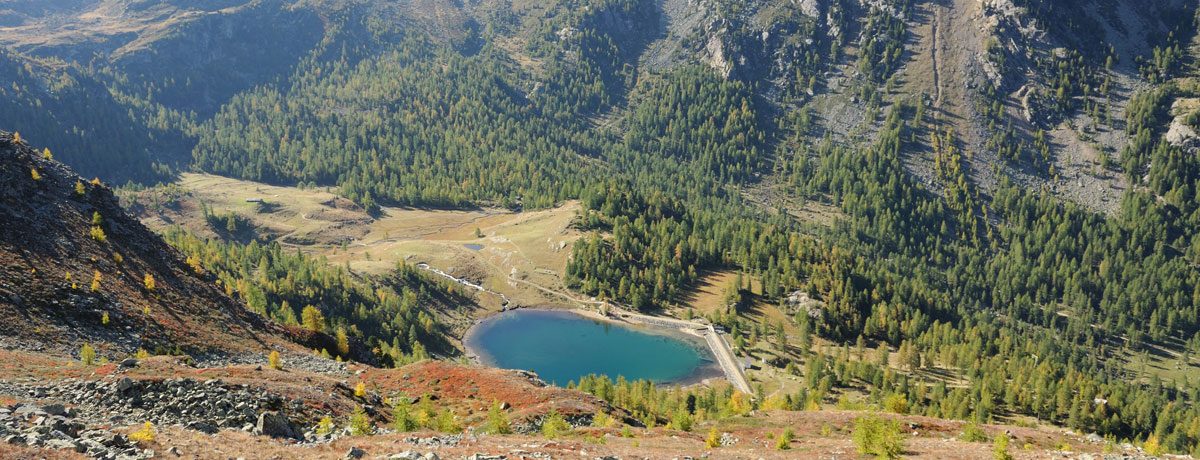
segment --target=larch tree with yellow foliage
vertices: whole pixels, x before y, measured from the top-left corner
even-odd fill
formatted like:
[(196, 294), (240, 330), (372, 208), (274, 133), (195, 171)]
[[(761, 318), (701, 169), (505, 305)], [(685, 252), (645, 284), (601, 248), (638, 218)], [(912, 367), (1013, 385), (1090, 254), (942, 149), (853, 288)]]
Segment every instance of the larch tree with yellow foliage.
[(194, 273), (199, 275), (203, 273), (203, 268), (200, 259), (198, 255), (189, 255), (186, 259), (186, 264), (191, 268)]
[(711, 448), (717, 448), (721, 446), (720, 435), (715, 427), (711, 427), (705, 441), (706, 447)]
[(350, 349), (348, 336), (344, 326), (339, 326), (336, 333), (338, 352), (341, 357), (348, 357)]
[(749, 401), (744, 393), (738, 391), (734, 391), (730, 398), (729, 409), (734, 415), (743, 415), (749, 413), (751, 409), (750, 401)]
[(91, 226), (90, 229), (89, 236), (94, 240), (102, 243), (106, 242), (107, 235), (102, 228), (98, 226)]
[(305, 329), (315, 332), (322, 332), (325, 327), (325, 318), (322, 312), (317, 308), (311, 305), (306, 305), (302, 310), (302, 323)]

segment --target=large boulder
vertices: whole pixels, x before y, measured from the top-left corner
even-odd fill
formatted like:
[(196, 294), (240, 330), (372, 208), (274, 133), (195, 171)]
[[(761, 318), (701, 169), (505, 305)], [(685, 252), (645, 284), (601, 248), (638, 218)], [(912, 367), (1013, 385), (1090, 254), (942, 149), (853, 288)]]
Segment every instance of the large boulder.
[(50, 415), (63, 416), (67, 415), (66, 409), (63, 404), (53, 403), (54, 404), (49, 404), (42, 407), (42, 411)]
[(267, 411), (259, 415), (258, 419), (253, 431), (256, 435), (264, 435), (279, 438), (301, 439), (301, 435), (292, 426), (289, 419), (285, 416), (277, 412)]
[(128, 392), (133, 389), (134, 383), (131, 379), (127, 377), (123, 377), (118, 381), (116, 385), (116, 389), (119, 393), (124, 394)]

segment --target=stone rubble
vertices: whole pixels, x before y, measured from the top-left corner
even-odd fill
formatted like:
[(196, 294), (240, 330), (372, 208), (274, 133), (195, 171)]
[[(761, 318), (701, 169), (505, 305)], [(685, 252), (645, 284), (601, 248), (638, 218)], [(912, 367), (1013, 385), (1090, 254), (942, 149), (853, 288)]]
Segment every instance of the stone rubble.
[(96, 429), (88, 429), (86, 424), (78, 420), (76, 411), (64, 408), (62, 404), (52, 404), (41, 406), (24, 403), (20, 403), (5, 407), (0, 407), (0, 440), (7, 444), (22, 445), (43, 448), (72, 450), (93, 458), (111, 460), (135, 460), (153, 457), (153, 452), (140, 449), (122, 434)]
[(729, 433), (722, 433), (719, 442), (721, 446), (725, 447), (732, 446), (738, 443), (739, 439), (735, 437)]
[[(348, 377), (350, 373), (347, 363), (312, 355), (296, 354), (287, 354), (282, 357), (283, 363), (286, 368), (298, 369), (311, 372)], [(194, 363), (197, 367), (220, 368), (238, 365), (255, 365), (268, 366), (268, 355), (255, 353), (233, 355), (227, 354), (199, 355), (193, 356)]]
[(337, 435), (316, 436), (306, 432), (292, 420), (310, 421), (315, 418), (300, 400), (291, 400), (244, 385), (231, 385), (215, 379), (204, 381), (182, 378), (153, 381), (140, 381), (123, 377), (107, 381), (67, 379), (43, 384), (34, 384), (0, 381), (0, 393), (46, 402), (40, 405), (21, 403), (0, 407), (0, 440), (7, 443), (58, 449), (69, 449), (99, 459), (138, 459), (151, 457), (153, 453), (139, 449), (123, 435), (97, 427), (126, 426), (150, 422), (154, 427), (176, 426), (212, 435), (221, 429), (230, 429), (305, 442), (329, 441)]

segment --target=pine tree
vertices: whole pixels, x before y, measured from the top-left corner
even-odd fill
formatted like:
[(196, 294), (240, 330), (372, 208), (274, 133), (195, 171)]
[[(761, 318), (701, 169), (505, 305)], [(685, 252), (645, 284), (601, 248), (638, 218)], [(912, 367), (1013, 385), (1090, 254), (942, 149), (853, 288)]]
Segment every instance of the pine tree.
[(107, 238), (106, 234), (102, 228), (98, 226), (90, 226), (89, 236), (94, 240), (98, 242), (102, 243), (106, 242)]
[(788, 450), (792, 447), (790, 445), (794, 437), (794, 434), (791, 428), (786, 428), (779, 436), (776, 441), (776, 450)]
[(325, 327), (325, 318), (322, 312), (317, 308), (311, 305), (306, 305), (302, 310), (302, 323), (305, 329), (315, 332), (322, 332)]
[(351, 436), (359, 436), (370, 435), (374, 433), (374, 425), (365, 411), (362, 406), (356, 406), (349, 420), (349, 428)]
[(128, 438), (140, 444), (153, 443), (156, 437), (156, 432), (154, 426), (151, 422), (146, 421), (141, 429), (129, 434)]
[(708, 448), (716, 448), (721, 447), (721, 438), (718, 432), (715, 427), (711, 427), (709, 431), (707, 436), (705, 440), (705, 443)]
[(547, 439), (556, 439), (571, 432), (571, 427), (557, 410), (552, 408), (548, 414), (544, 418), (542, 422), (541, 432)]
[(193, 273), (198, 275), (203, 274), (203, 268), (199, 257), (195, 255), (190, 255), (185, 259), (185, 263), (192, 269)]
[(393, 429), (399, 432), (409, 432), (418, 429), (419, 425), (413, 416), (411, 403), (407, 397), (401, 396), (393, 399), (392, 422)]
[(510, 423), (499, 401), (494, 401), (489, 410), (486, 429), (487, 432), (493, 434), (510, 434), (512, 431)]
[(344, 357), (350, 356), (350, 337), (346, 335), (346, 328), (343, 326), (338, 326), (337, 333), (337, 340), (338, 354)]
[(1002, 433), (995, 436), (993, 447), (993, 460), (1013, 460), (1013, 456), (1008, 452), (1009, 439), (1007, 435)]
[(96, 355), (96, 350), (89, 344), (85, 343), (81, 346), (80, 353), (80, 359), (82, 363), (86, 366), (90, 366), (95, 363)]
[(324, 416), (319, 421), (315, 431), (318, 436), (324, 436), (328, 435), (333, 432), (334, 424), (332, 418), (328, 416)]

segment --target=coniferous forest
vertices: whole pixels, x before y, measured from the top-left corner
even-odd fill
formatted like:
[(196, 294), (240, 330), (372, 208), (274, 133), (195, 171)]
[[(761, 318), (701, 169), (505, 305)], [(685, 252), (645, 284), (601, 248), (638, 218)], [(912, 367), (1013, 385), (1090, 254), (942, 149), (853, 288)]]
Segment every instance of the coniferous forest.
[[(804, 358), (788, 364), (806, 381), (802, 393), (755, 399), (790, 411), (836, 400), (839, 389), (864, 388), (874, 404), (902, 395), (910, 413), (987, 423), (1026, 417), (1116, 439), (1155, 440), (1172, 452), (1200, 453), (1200, 382), (1139, 373), (1131, 363), (1148, 354), (1200, 354), (1200, 157), (1194, 144), (1169, 141), (1172, 123), (1194, 123), (1200, 116), (1178, 112), (1200, 96), (1191, 44), (1196, 34), (1195, 10), (1173, 10), (1141, 48), (1090, 35), (1094, 17), (1066, 22), (1089, 2), (1013, 1), (1062, 41), (1049, 49), (1032, 38), (984, 41), (980, 54), (1000, 83), (980, 79), (956, 116), (931, 93), (914, 90), (912, 67), (921, 59), (907, 43), (923, 38), (921, 0), (827, 1), (819, 19), (785, 7), (747, 11), (762, 2), (717, 1), (710, 12), (727, 35), (658, 30), (665, 14), (646, 0), (563, 0), (528, 9), (479, 7), (454, 28), (431, 30), (387, 5), (319, 1), (327, 28), (306, 54), (233, 91), (215, 78), (179, 83), (185, 72), (6, 51), (0, 54), (0, 123), (45, 142), (57, 157), (85, 173), (135, 188), (169, 183), (179, 171), (192, 170), (271, 184), (329, 187), (373, 214), (385, 207), (541, 210), (577, 199), (581, 208), (572, 225), (586, 233), (573, 247), (562, 279), (571, 291), (652, 314), (680, 311), (706, 272), (732, 271), (759, 281), (753, 297), (776, 306), (802, 290), (822, 305), (785, 319), (803, 334), (778, 334)], [(204, 240), (179, 228), (164, 236), (254, 311), (280, 323), (353, 336), (372, 346), (383, 364), (399, 364), (454, 350), (435, 314), (462, 299), (454, 287), (401, 265), (389, 277), (364, 277), (273, 243)], [(580, 389), (667, 420), (677, 416), (689, 397), (711, 412), (738, 412), (718, 390), (687, 395), (596, 377), (574, 384)], [(1062, 195), (1082, 174), (1121, 184), (1118, 201), (1104, 209)], [(1064, 170), (1065, 125), (1096, 146), (1095, 163), (1083, 172)], [(776, 326), (759, 323), (735, 310), (711, 319), (748, 340)], [(835, 209), (836, 219), (816, 225), (799, 212), (812, 204)], [(209, 107), (180, 101), (179, 93), (199, 98), (228, 93)], [(658, 41), (681, 43), (667, 58), (647, 57), (648, 50), (668, 49)], [(885, 351), (882, 360), (862, 357), (864, 344)], [(987, 129), (963, 129), (966, 119)], [(754, 29), (767, 16), (773, 27)]]

